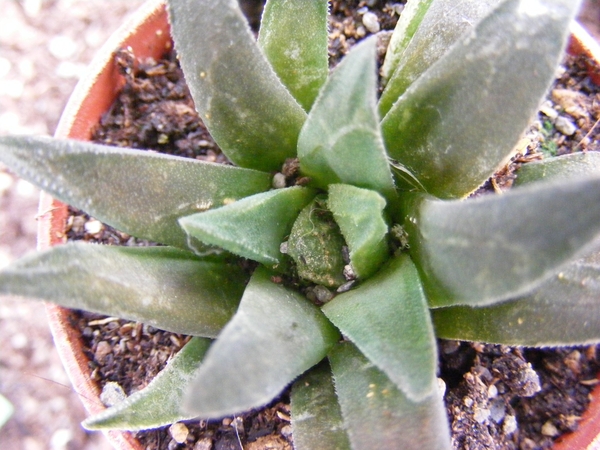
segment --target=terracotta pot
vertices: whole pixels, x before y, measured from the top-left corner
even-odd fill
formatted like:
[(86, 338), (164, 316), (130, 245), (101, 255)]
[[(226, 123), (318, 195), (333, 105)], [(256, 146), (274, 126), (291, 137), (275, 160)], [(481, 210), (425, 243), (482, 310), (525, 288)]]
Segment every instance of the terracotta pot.
[[(150, 0), (106, 42), (77, 86), (66, 107), (55, 133), (56, 137), (90, 140), (93, 127), (99, 122), (102, 114), (110, 108), (124, 82), (113, 62), (114, 51), (120, 48), (131, 47), (136, 57), (161, 57), (171, 46), (168, 22), (163, 0)], [(89, 414), (96, 414), (105, 408), (99, 400), (99, 388), (90, 378), (88, 360), (84, 353), (79, 329), (73, 328), (69, 320), (70, 310), (48, 304), (47, 309), (51, 329), (61, 359), (75, 390), (79, 395)], [(39, 208), (38, 249), (42, 250), (65, 242), (66, 220), (68, 216), (67, 206), (42, 193)], [(582, 419), (578, 432), (563, 437), (555, 448), (563, 450), (570, 449), (600, 449), (600, 385), (594, 391), (592, 404)], [(600, 46), (578, 25), (574, 25), (568, 52), (575, 54), (583, 53), (594, 61), (600, 61)], [(131, 450), (142, 450), (141, 444), (128, 432), (106, 432), (108, 439), (116, 449)], [(592, 75), (595, 83), (600, 84), (600, 73), (596, 70)]]
[[(89, 68), (76, 87), (62, 115), (55, 134), (56, 137), (89, 140), (94, 126), (99, 122), (101, 115), (109, 109), (124, 83), (124, 79), (119, 73), (113, 61), (114, 52), (121, 48), (131, 47), (136, 57), (152, 57), (158, 60), (171, 46), (170, 32), (165, 8), (162, 0), (151, 0), (146, 3), (125, 23), (117, 30), (98, 52)], [(79, 330), (74, 328), (69, 321), (70, 311), (54, 305), (46, 304), (50, 326), (59, 355), (74, 388), (88, 412), (93, 415), (105, 409), (99, 399), (100, 389), (90, 378), (90, 371), (87, 358), (84, 353)], [(38, 230), (38, 249), (42, 250), (54, 245), (63, 244), (66, 239), (64, 232), (68, 215), (67, 206), (42, 193), (40, 200)], [(116, 449), (129, 450), (143, 450), (142, 444), (130, 433), (110, 431), (105, 433), (107, 438)]]

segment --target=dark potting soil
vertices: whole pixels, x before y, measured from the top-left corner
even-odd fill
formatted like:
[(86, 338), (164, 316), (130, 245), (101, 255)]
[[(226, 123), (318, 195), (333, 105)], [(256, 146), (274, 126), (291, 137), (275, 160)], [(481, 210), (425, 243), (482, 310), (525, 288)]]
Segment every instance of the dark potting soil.
[[(589, 401), (589, 393), (597, 381), (599, 362), (596, 346), (538, 350), (440, 340), (440, 376), (447, 386), (445, 396), (455, 449), (534, 449), (550, 447), (554, 439), (562, 433), (574, 430)], [(172, 53), (160, 61), (136, 61), (134, 55), (123, 49), (114, 58), (128, 81), (112, 108), (102, 119), (94, 135), (94, 141), (106, 144), (145, 149), (216, 162), (228, 163), (204, 127), (195, 111), (181, 72)], [(144, 325), (77, 311), (74, 318), (82, 332), (90, 362), (91, 377), (103, 387), (110, 382), (117, 383), (127, 395), (146, 386), (168, 361), (190, 338)], [(266, 408), (217, 421), (191, 421), (183, 424), (188, 434), (184, 444), (175, 442), (168, 427), (136, 433), (140, 441), (147, 449), (283, 449), (292, 449), (288, 393), (284, 392)], [(544, 114), (540, 113), (539, 124), (534, 124), (522, 152), (485, 184), (478, 194), (510, 188), (519, 165), (549, 153), (560, 154), (580, 150), (597, 150), (598, 88), (589, 83), (582, 58), (567, 57), (564, 71), (553, 88), (550, 98), (569, 97), (582, 109), (573, 108), (569, 116), (577, 126), (577, 131), (568, 137), (555, 129)], [(331, 45), (330, 52), (332, 61), (338, 61), (357, 40), (369, 33), (362, 24), (360, 11), (368, 2), (337, 2), (332, 3)], [(113, 245), (154, 245), (117, 231), (89, 217), (85, 213), (71, 209), (68, 239), (98, 242)], [(388, 5), (376, 11), (383, 29), (392, 29), (395, 24), (393, 12), (397, 5)], [(561, 114), (565, 114), (565, 106), (558, 99), (552, 104)], [(578, 94), (570, 97), (565, 89)], [(560, 96), (552, 95), (558, 89)]]

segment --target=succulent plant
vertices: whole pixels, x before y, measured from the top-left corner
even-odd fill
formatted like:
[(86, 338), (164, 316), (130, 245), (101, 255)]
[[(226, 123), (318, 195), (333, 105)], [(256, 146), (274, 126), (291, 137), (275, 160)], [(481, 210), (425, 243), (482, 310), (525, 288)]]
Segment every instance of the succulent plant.
[[(232, 165), (222, 165), (143, 151), (41, 137), (0, 137), (0, 161), (52, 195), (129, 234), (165, 244), (157, 247), (137, 248), (68, 244), (25, 258), (0, 273), (0, 291), (139, 321), (163, 329), (194, 336), (149, 386), (84, 423), (87, 428), (146, 429), (196, 417), (217, 418), (265, 405), (290, 384), (294, 444), (297, 449), (449, 448), (449, 431), (438, 380), (436, 337), (530, 346), (553, 346), (600, 341), (600, 257), (595, 245), (600, 234), (600, 180), (597, 153), (552, 158), (523, 168), (518, 186), (501, 195), (468, 196), (508, 160), (553, 79), (578, 2), (567, 0), (410, 0), (395, 27), (378, 80), (375, 37), (364, 39), (328, 74), (327, 0), (267, 0), (258, 39), (252, 34), (236, 0), (169, 0), (169, 12), (176, 49), (199, 115)], [(378, 100), (378, 85), (386, 86)]]

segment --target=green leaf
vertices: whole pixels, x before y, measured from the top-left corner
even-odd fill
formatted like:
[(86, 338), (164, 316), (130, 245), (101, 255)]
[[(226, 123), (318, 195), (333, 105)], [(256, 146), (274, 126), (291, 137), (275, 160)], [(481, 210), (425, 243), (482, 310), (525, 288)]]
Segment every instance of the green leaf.
[(345, 242), (331, 212), (326, 209), (326, 202), (324, 198), (318, 197), (301, 211), (292, 228), (287, 246), (287, 252), (296, 264), (298, 275), (302, 278), (327, 287), (337, 287), (346, 282), (343, 274), (345, 263), (343, 256), (343, 249)]
[(433, 0), (411, 0), (408, 1), (399, 18), (389, 43), (383, 64), (380, 71), (384, 83), (387, 83), (397, 68), (400, 60), (402, 56), (412, 39), (414, 34), (419, 30), (419, 27)]
[(371, 38), (355, 46), (337, 67), (328, 80), (316, 101), (300, 134), (298, 145), (298, 155), (302, 172), (311, 178), (311, 182), (316, 186), (325, 189), (331, 183), (343, 183), (374, 190), (381, 193), (389, 200), (397, 198), (380, 131), (376, 103), (377, 76), (376, 71), (375, 38)]
[(531, 293), (523, 297), (491, 306), (476, 308), (461, 306), (437, 309), (432, 311), (437, 336), (444, 338), (537, 347), (594, 344), (600, 342), (600, 308), (598, 302), (600, 295), (600, 255), (596, 254), (571, 264), (542, 284)]
[(191, 236), (205, 243), (221, 247), (235, 254), (269, 265), (274, 265), (281, 262), (280, 246), (284, 239), (290, 232), (293, 224), (299, 213), (314, 197), (315, 191), (311, 189), (300, 187), (291, 187), (258, 194), (219, 208), (185, 217), (179, 221), (183, 229)]
[(383, 215), (386, 204), (385, 200), (376, 192), (347, 185), (335, 184), (329, 186), (328, 207), (338, 224), (350, 251), (350, 261), (355, 274), (360, 278), (367, 278), (377, 271), (380, 267), (389, 257), (389, 250), (387, 240), (388, 227)]
[(8, 137), (0, 137), (0, 161), (21, 177), (31, 182), (60, 200), (85, 211), (96, 218), (128, 234), (187, 249), (186, 235), (177, 222), (180, 217), (211, 208), (269, 189), (271, 182), (271, 175), (261, 172), (145, 151), (115, 148), (85, 142), (39, 137)]
[(329, 72), (328, 61), (328, 31), (327, 27), (328, 5), (328, 0), (268, 0), (264, 8), (258, 42), (279, 78), (305, 110), (309, 111), (321, 87), (326, 80)]
[(384, 373), (380, 371), (348, 341), (337, 345), (330, 354), (329, 358), (333, 371), (336, 389), (353, 450), (394, 449), (419, 450), (436, 450), (451, 449), (447, 418), (441, 392), (437, 391), (420, 402), (413, 402), (406, 397)]
[(293, 385), (291, 393), (291, 410), (294, 445), (295, 450), (351, 450), (350, 443), (344, 427), (342, 415), (335, 391), (330, 367), (327, 362), (323, 360), (318, 366), (314, 367), (301, 376)]
[(136, 392), (120, 403), (87, 419), (82, 423), (83, 427), (89, 430), (99, 430), (106, 429), (135, 431), (156, 428), (174, 423), (178, 421), (193, 419), (193, 416), (182, 414), (180, 408), (189, 385), (211, 343), (210, 339), (196, 337), (191, 339), (173, 358), (161, 372), (143, 389)]
[(0, 430), (14, 413), (14, 406), (10, 402), (10, 401), (0, 394)]
[(413, 204), (405, 223), (412, 254), (420, 270), (430, 306), (435, 307), (458, 305), (487, 305), (526, 294), (555, 273), (565, 264), (595, 249), (594, 240), (600, 235), (600, 177), (553, 182), (536, 183), (520, 188), (516, 188), (502, 195), (491, 195), (463, 201), (435, 201), (422, 197)]
[(260, 266), (255, 272), (244, 294), (237, 313), (223, 330), (208, 352), (200, 369), (188, 392), (184, 408), (191, 414), (205, 418), (213, 418), (240, 412), (266, 404), (280, 393), (282, 389), (296, 377), (323, 359), (331, 347), (339, 339), (339, 333), (324, 316), (319, 309), (297, 292), (272, 282), (268, 271)]
[(442, 57), (412, 84), (383, 119), (382, 130), (389, 156), (397, 161), (419, 180), (429, 194), (442, 198), (464, 197), (481, 185), (510, 155), (521, 134), (538, 108), (540, 101), (554, 77), (556, 67), (562, 55), (571, 22), (579, 2), (575, 0), (504, 0), (501, 5), (479, 23), (472, 32), (466, 34)]
[(519, 168), (515, 185), (522, 185), (541, 180), (555, 180), (579, 177), (583, 177), (600, 174), (600, 152), (591, 151), (593, 152), (579, 152), (532, 162), (525, 164)]
[(210, 337), (215, 337), (234, 314), (241, 297), (248, 276), (237, 266), (218, 262), (204, 261), (185, 251), (167, 247), (146, 247), (142, 248), (116, 247), (86, 244), (67, 244), (23, 258), (0, 272), (0, 294), (16, 295), (55, 303), (68, 308), (80, 309), (137, 321), (162, 329), (179, 333)]
[(412, 400), (419, 401), (432, 394), (437, 388), (435, 376), (437, 365), (437, 348), (426, 300), (416, 268), (408, 255), (402, 254), (394, 259), (374, 276), (353, 290), (340, 294), (321, 308), (324, 313), (343, 334), (347, 337)]
[(408, 1), (406, 8), (402, 13), (392, 36), (382, 71), (394, 70), (379, 101), (379, 111), (383, 118), (406, 89), (439, 59), (446, 54), (454, 43), (469, 31), (498, 4), (502, 0), (437, 0), (433, 2), (429, 0)]
[(267, 171), (279, 170), (286, 158), (295, 156), (298, 135), (306, 117), (305, 112), (280, 81), (257, 44), (236, 0), (170, 0), (169, 5), (169, 17), (176, 50), (196, 107), (212, 136), (230, 160), (240, 166)]

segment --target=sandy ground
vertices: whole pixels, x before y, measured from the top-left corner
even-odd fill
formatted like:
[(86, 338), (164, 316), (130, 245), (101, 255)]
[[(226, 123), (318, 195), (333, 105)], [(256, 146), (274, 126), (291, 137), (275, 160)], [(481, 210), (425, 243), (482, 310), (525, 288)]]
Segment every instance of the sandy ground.
[[(97, 49), (123, 20), (143, 0), (0, 0), (0, 134), (17, 133), (52, 134), (64, 105), (79, 76)], [(11, 298), (0, 298), (0, 394), (10, 400), (16, 412), (0, 430), (0, 448), (15, 450), (62, 449), (104, 450), (110, 448), (101, 434), (86, 434), (79, 425), (85, 414), (69, 383), (54, 349), (43, 309), (39, 304)], [(35, 248), (36, 214), (38, 191), (28, 183), (18, 180), (0, 168), (0, 268)], [(600, 39), (600, 0), (587, 0), (580, 20), (596, 37)]]

